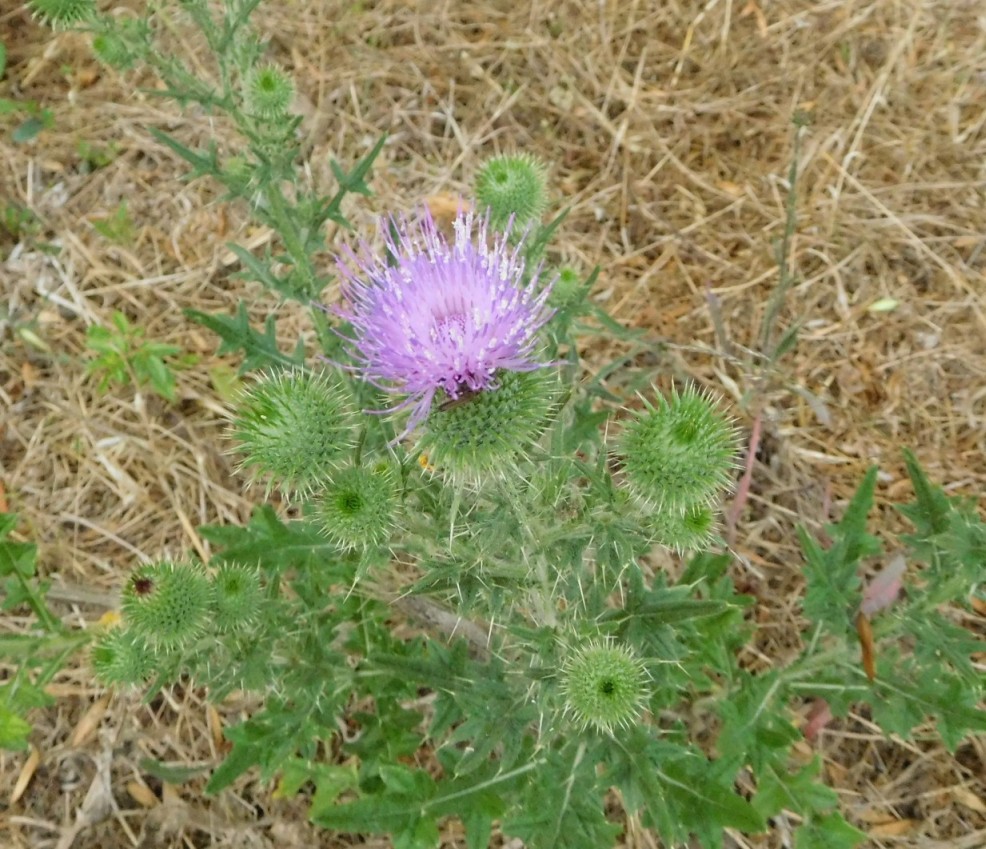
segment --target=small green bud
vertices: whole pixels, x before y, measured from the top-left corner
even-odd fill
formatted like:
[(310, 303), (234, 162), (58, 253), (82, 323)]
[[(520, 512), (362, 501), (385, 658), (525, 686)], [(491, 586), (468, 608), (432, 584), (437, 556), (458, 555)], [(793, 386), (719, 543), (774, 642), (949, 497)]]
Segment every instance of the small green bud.
[(308, 494), (320, 487), (342, 463), (352, 448), (356, 422), (349, 392), (336, 377), (295, 371), (268, 376), (248, 389), (239, 400), (233, 424), (233, 438), (239, 442), (237, 449), (243, 456), (241, 469), (249, 469), (255, 478), (267, 477), (268, 492), (277, 484), (288, 496)]
[(603, 640), (594, 640), (571, 650), (562, 665), (560, 674), (562, 694), (565, 700), (565, 710), (583, 730), (590, 727), (611, 735), (616, 727), (628, 727), (639, 718), (649, 696), (649, 677), (643, 662), (637, 658), (631, 648), (608, 638)]
[(504, 232), (513, 216), (513, 233), (523, 232), (532, 223), (539, 219), (547, 206), (545, 166), (534, 156), (524, 153), (516, 155), (501, 155), (487, 161), (481, 168), (476, 179), (476, 196), (480, 210), (488, 214), (491, 226), (496, 230)]
[(682, 511), (663, 509), (655, 510), (649, 518), (650, 529), (656, 542), (674, 550), (680, 554), (690, 551), (706, 550), (716, 539), (716, 513), (708, 504), (696, 504), (687, 507)]
[(34, 17), (43, 23), (54, 28), (61, 27), (67, 28), (90, 21), (95, 17), (96, 11), (95, 0), (29, 0), (27, 5)]
[(236, 564), (222, 564), (213, 577), (213, 611), (212, 624), (221, 632), (231, 632), (246, 628), (258, 620), (263, 596), (260, 575), (258, 570)]
[(282, 69), (275, 65), (269, 64), (252, 70), (245, 79), (243, 92), (244, 102), (247, 112), (257, 118), (266, 122), (282, 122), (288, 115), (294, 95), (294, 82)]
[(106, 29), (93, 37), (92, 47), (95, 54), (99, 60), (108, 66), (118, 70), (124, 70), (133, 67), (137, 59), (147, 53), (148, 43), (147, 23), (143, 20), (122, 19), (114, 22), (111, 29)]
[(491, 477), (501, 477), (517, 468), (542, 434), (554, 409), (558, 392), (557, 377), (547, 368), (529, 372), (502, 371), (497, 377), (498, 385), (493, 388), (454, 400), (436, 398), (425, 424), (417, 447), (427, 458), (428, 466), (449, 477), (455, 483), (473, 485)]
[(98, 678), (106, 685), (126, 684), (135, 685), (143, 683), (153, 674), (155, 667), (155, 655), (145, 641), (126, 628), (116, 627), (102, 634), (93, 647), (91, 657), (93, 668)]
[(548, 304), (557, 309), (563, 309), (574, 304), (582, 295), (583, 282), (577, 272), (569, 266), (561, 269), (555, 281), (548, 299)]
[(669, 399), (658, 394), (656, 407), (644, 400), (645, 409), (635, 414), (627, 425), (617, 450), (623, 461), (629, 489), (645, 506), (681, 512), (689, 507), (709, 503), (723, 490), (732, 485), (730, 472), (736, 465), (738, 434), (731, 421), (717, 411), (715, 399), (688, 385), (681, 394), (673, 390)]
[(212, 585), (202, 571), (190, 565), (161, 562), (142, 566), (135, 570), (124, 590), (122, 608), (125, 621), (135, 634), (154, 647), (166, 650), (180, 649), (194, 641), (205, 629), (212, 600)]
[(333, 543), (346, 550), (371, 548), (381, 545), (387, 541), (394, 526), (399, 494), (399, 487), (389, 467), (383, 463), (375, 467), (352, 466), (336, 471), (328, 482), (316, 507), (316, 520), (321, 530)]

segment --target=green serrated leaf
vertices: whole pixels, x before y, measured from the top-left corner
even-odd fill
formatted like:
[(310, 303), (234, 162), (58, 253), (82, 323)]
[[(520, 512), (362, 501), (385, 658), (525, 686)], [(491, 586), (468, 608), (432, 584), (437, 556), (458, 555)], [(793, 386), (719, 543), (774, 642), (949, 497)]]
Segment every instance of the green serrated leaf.
[(794, 849), (853, 849), (867, 839), (867, 835), (849, 824), (840, 813), (834, 812), (818, 817), (814, 817), (800, 825), (795, 832)]
[(595, 786), (595, 770), (592, 760), (584, 757), (584, 749), (580, 748), (563, 753), (551, 753), (537, 775), (518, 798), (518, 804), (504, 815), (502, 826), (504, 832), (519, 837), (528, 845), (546, 849), (598, 849), (612, 845), (622, 827), (606, 820), (600, 795)]
[(805, 595), (804, 611), (812, 620), (826, 625), (835, 633), (844, 635), (853, 631), (853, 621), (861, 599), (858, 570), (861, 558), (877, 554), (881, 549), (879, 540), (866, 532), (867, 516), (872, 505), (878, 470), (874, 466), (867, 473), (846, 509), (840, 522), (827, 526), (826, 530), (833, 543), (828, 549), (823, 549), (802, 527), (798, 530), (806, 560), (805, 573), (808, 584)]
[(830, 810), (838, 804), (838, 795), (820, 782), (821, 764), (820, 758), (816, 757), (810, 763), (798, 770), (791, 772), (781, 769), (775, 764), (769, 764), (759, 771), (757, 792), (752, 804), (764, 819), (778, 814), (783, 810), (792, 811), (803, 816), (815, 812), (822, 812)]
[(28, 748), (28, 739), (32, 729), (31, 723), (0, 700), (0, 748), (15, 751), (21, 751)]
[(238, 306), (236, 315), (231, 317), (218, 314), (207, 314), (188, 308), (183, 313), (192, 320), (208, 328), (220, 336), (222, 342), (217, 352), (220, 355), (243, 352), (244, 358), (239, 370), (240, 374), (263, 368), (275, 369), (294, 368), (300, 366), (304, 359), (304, 346), (300, 340), (294, 353), (290, 355), (282, 353), (278, 348), (274, 314), (267, 317), (263, 334), (251, 327), (246, 306), (241, 300)]
[(199, 529), (203, 537), (223, 548), (213, 557), (212, 564), (230, 562), (250, 566), (257, 566), (272, 573), (280, 573), (291, 569), (316, 568), (325, 572), (327, 577), (331, 577), (333, 568), (339, 569), (338, 551), (325, 537), (309, 524), (298, 521), (283, 524), (271, 506), (265, 505), (255, 509), (247, 526), (205, 526)]

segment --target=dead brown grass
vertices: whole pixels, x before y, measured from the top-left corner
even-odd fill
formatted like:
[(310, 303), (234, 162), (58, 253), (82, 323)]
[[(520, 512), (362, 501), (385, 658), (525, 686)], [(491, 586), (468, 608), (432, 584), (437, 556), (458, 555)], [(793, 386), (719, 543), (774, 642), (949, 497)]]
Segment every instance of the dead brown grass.
[[(723, 388), (738, 401), (755, 386), (750, 369), (716, 351), (755, 347), (766, 302), (778, 279), (773, 245), (782, 235), (794, 111), (811, 113), (798, 166), (797, 229), (789, 259), (796, 279), (778, 323), (804, 322), (799, 342), (746, 409), (763, 411), (763, 436), (749, 501), (737, 533), (738, 577), (760, 600), (762, 663), (782, 657), (796, 641), (799, 557), (792, 526), (837, 514), (870, 463), (880, 463), (880, 527), (897, 529), (889, 504), (908, 493), (899, 448), (912, 446), (933, 478), (977, 496), (986, 483), (986, 288), (986, 19), (980, 0), (763, 0), (425, 3), (287, 2), (262, 7), (258, 24), (299, 82), (311, 181), (330, 188), (329, 157), (352, 163), (385, 131), (390, 137), (372, 178), (376, 197), (348, 208), (357, 225), (440, 192), (465, 193), (477, 163), (492, 152), (527, 149), (550, 161), (559, 201), (571, 207), (560, 255), (580, 268), (603, 267), (596, 300), (618, 317), (666, 342), (665, 372)], [(211, 386), (215, 341), (182, 317), (182, 307), (227, 312), (242, 295), (260, 319), (274, 301), (231, 278), (225, 241), (264, 242), (241, 209), (218, 203), (216, 186), (182, 181), (183, 167), (146, 132), (158, 126), (191, 143), (212, 138), (227, 150), (236, 142), (221, 120), (176, 108), (137, 89), (153, 81), (101, 70), (78, 35), (46, 32), (6, 3), (0, 29), (10, 60), (0, 95), (36, 101), (53, 110), (56, 124), (30, 144), (12, 144), (6, 118), (0, 145), (0, 202), (27, 206), (41, 223), (17, 244), (0, 233), (0, 294), (8, 315), (0, 325), (0, 497), (22, 516), (21, 533), (41, 545), (41, 565), (71, 622), (92, 624), (106, 608), (134, 560), (209, 549), (194, 529), (200, 524), (244, 520), (250, 507), (223, 453), (220, 407)], [(57, 705), (37, 715), (36, 760), (0, 753), (0, 799), (7, 800), (21, 775), (32, 779), (17, 803), (0, 805), (0, 844), (13, 847), (340, 846), (305, 825), (302, 809), (245, 782), (215, 801), (199, 797), (196, 784), (162, 788), (137, 767), (145, 755), (183, 763), (209, 763), (218, 753), (217, 721), (197, 692), (175, 693), (144, 706), (132, 695), (103, 696), (82, 664), (56, 679)], [(816, 746), (852, 820), (870, 832), (872, 847), (977, 849), (986, 845), (986, 741), (972, 740), (951, 756), (936, 742), (887, 742), (863, 715), (825, 730)], [(86, 326), (107, 322), (115, 309), (202, 359), (180, 377), (180, 404), (169, 406), (127, 389), (100, 394), (82, 368)], [(125, 199), (136, 227), (132, 242), (114, 246), (91, 226)], [(105, 168), (85, 168), (79, 142), (116, 151)], [(657, 361), (636, 359), (614, 383), (616, 390)], [(757, 846), (786, 846), (787, 825), (781, 821)], [(716, 295), (726, 339), (715, 338), (708, 294)], [(653, 847), (655, 838), (630, 825), (627, 845)], [(609, 346), (585, 351), (589, 364), (619, 351)], [(19, 631), (26, 623), (7, 616), (3, 629)], [(284, 326), (309, 333), (300, 314)], [(230, 722), (241, 706), (223, 708)]]

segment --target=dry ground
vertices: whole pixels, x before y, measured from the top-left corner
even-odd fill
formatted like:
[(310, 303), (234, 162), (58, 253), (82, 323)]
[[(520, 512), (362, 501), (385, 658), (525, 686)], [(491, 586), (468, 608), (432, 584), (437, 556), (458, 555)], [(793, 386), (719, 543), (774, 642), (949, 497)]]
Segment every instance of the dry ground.
[[(911, 445), (932, 477), (970, 495), (984, 491), (986, 422), (986, 8), (980, 0), (657, 0), (308, 3), (286, 0), (262, 7), (257, 24), (298, 81), (311, 181), (330, 189), (329, 158), (351, 164), (385, 131), (390, 137), (373, 175), (374, 199), (347, 207), (357, 224), (440, 193), (465, 193), (480, 158), (499, 151), (529, 150), (549, 161), (557, 199), (570, 207), (561, 254), (583, 271), (602, 266), (596, 299), (617, 317), (668, 342), (667, 372), (723, 388), (749, 429), (754, 408), (763, 410), (763, 435), (751, 493), (736, 534), (737, 576), (759, 599), (763, 662), (781, 659), (796, 638), (799, 557), (792, 527), (837, 514), (870, 463), (882, 467), (875, 522), (884, 534), (900, 527), (886, 505), (908, 494), (899, 449)], [(38, 28), (14, 0), (0, 12), (0, 35), (10, 52), (0, 96), (37, 101), (54, 111), (54, 126), (26, 145), (10, 141), (11, 120), (0, 118), (0, 201), (30, 208), (39, 224), (16, 241), (0, 230), (0, 500), (21, 515), (19, 538), (35, 540), (65, 617), (81, 626), (97, 620), (137, 559), (209, 549), (194, 530), (199, 524), (244, 520), (250, 506), (222, 451), (221, 409), (210, 379), (216, 340), (181, 316), (182, 307), (228, 312), (244, 296), (259, 319), (274, 302), (255, 287), (234, 281), (226, 241), (264, 242), (241, 208), (221, 205), (215, 185), (183, 181), (184, 167), (147, 134), (155, 126), (191, 142), (234, 140), (224, 123), (146, 95), (151, 78), (105, 71), (92, 60), (82, 37)], [(47, 847), (340, 846), (305, 826), (302, 810), (245, 781), (217, 800), (202, 799), (197, 782), (165, 788), (137, 768), (141, 756), (196, 763), (217, 757), (216, 720), (197, 693), (174, 693), (150, 706), (99, 690), (82, 662), (55, 680), (56, 706), (36, 716), (36, 759), (0, 754), (0, 846)], [(952, 756), (935, 742), (887, 742), (862, 714), (828, 728), (815, 744), (851, 820), (871, 834), (873, 847), (986, 847), (986, 740), (969, 741)], [(120, 309), (159, 339), (200, 355), (199, 363), (179, 376), (180, 403), (171, 406), (122, 388), (100, 393), (84, 373), (85, 329), (108, 321)], [(778, 280), (774, 246), (782, 233), (795, 110), (810, 114), (798, 164), (797, 229), (790, 252), (795, 280), (779, 322), (804, 321), (799, 343), (744, 413), (737, 402), (754, 385), (749, 369), (721, 355), (724, 345), (755, 348), (767, 298)], [(100, 768), (110, 774), (116, 805), (69, 829)], [(117, 210), (125, 199), (135, 228), (127, 245), (112, 244), (92, 224)], [(102, 168), (87, 167), (80, 142), (114, 154)], [(785, 846), (783, 822), (771, 835), (744, 845)], [(654, 837), (629, 828), (629, 846), (655, 847)], [(589, 366), (615, 353), (592, 343), (585, 352)], [(708, 294), (714, 292), (725, 338), (716, 335)], [(33, 777), (19, 801), (7, 803), (21, 775)], [(27, 621), (7, 616), (2, 631), (23, 630)], [(300, 311), (284, 326), (309, 333)], [(653, 365), (633, 361), (627, 379)], [(201, 62), (191, 42), (187, 61)]]

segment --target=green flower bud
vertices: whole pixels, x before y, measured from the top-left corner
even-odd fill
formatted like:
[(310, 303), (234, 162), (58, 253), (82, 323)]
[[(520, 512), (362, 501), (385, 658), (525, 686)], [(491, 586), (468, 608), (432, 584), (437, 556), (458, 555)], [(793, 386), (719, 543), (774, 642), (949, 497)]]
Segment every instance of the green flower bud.
[(98, 678), (106, 685), (114, 685), (118, 684), (133, 685), (141, 684), (151, 677), (155, 670), (155, 655), (145, 641), (126, 628), (116, 627), (103, 634), (92, 647), (91, 658), (93, 668)]
[(141, 19), (120, 19), (113, 22), (112, 29), (107, 29), (95, 35), (92, 44), (93, 50), (98, 59), (108, 66), (118, 70), (124, 70), (133, 67), (137, 59), (145, 54), (148, 48), (147, 22)]
[(563, 309), (576, 303), (582, 295), (583, 281), (575, 270), (569, 267), (561, 269), (555, 281), (548, 299), (548, 304), (556, 309)]
[(463, 394), (456, 400), (442, 400), (438, 395), (426, 420), (417, 447), (427, 458), (428, 466), (447, 476), (455, 483), (474, 485), (485, 479), (515, 471), (542, 434), (554, 409), (558, 392), (558, 378), (547, 368), (528, 372), (501, 371), (497, 376), (498, 386), (472, 395)]
[(290, 106), (294, 96), (294, 85), (292, 79), (280, 68), (271, 63), (262, 67), (253, 69), (245, 78), (243, 94), (246, 111), (255, 117), (266, 122), (282, 122), (288, 115)]
[(583, 730), (590, 727), (611, 735), (616, 727), (628, 727), (639, 718), (649, 696), (649, 676), (643, 663), (628, 646), (606, 639), (591, 641), (570, 651), (563, 663), (560, 674), (562, 694), (565, 700), (565, 711)]
[(95, 17), (96, 9), (95, 0), (29, 0), (27, 5), (34, 17), (43, 23), (54, 28), (61, 27), (67, 28), (90, 21)]
[(346, 550), (370, 548), (384, 544), (388, 539), (394, 526), (399, 494), (399, 487), (393, 474), (388, 466), (381, 464), (375, 467), (351, 466), (335, 472), (323, 491), (316, 507), (316, 520), (321, 530), (333, 543)]
[(491, 227), (499, 231), (505, 231), (513, 215), (513, 233), (523, 232), (532, 223), (539, 219), (547, 206), (545, 166), (535, 157), (525, 153), (516, 155), (502, 155), (489, 160), (481, 168), (476, 179), (476, 196), (480, 210), (489, 214)]
[(352, 447), (356, 423), (349, 393), (338, 379), (324, 374), (311, 374), (295, 371), (268, 376), (248, 389), (239, 401), (233, 424), (233, 436), (239, 443), (237, 450), (244, 456), (240, 468), (251, 470), (254, 479), (266, 477), (268, 493), (276, 484), (289, 496), (307, 494), (322, 486), (345, 459)]
[(195, 640), (205, 628), (212, 601), (212, 585), (202, 571), (190, 565), (161, 562), (139, 567), (132, 575), (124, 590), (122, 608), (125, 621), (135, 634), (153, 647), (168, 650), (181, 649)]
[(708, 504), (696, 504), (686, 507), (683, 511), (660, 509), (653, 512), (649, 519), (650, 529), (656, 542), (674, 550), (680, 554), (690, 551), (705, 550), (716, 540), (716, 513)]
[(625, 428), (617, 452), (622, 458), (630, 491), (647, 507), (682, 512), (688, 507), (709, 503), (732, 483), (730, 472), (736, 465), (738, 434), (731, 421), (717, 411), (715, 399), (689, 385), (681, 394), (674, 390), (669, 399), (658, 395), (656, 407), (644, 400), (646, 409), (635, 414)]
[(222, 564), (212, 579), (213, 591), (213, 613), (212, 624), (221, 632), (231, 632), (246, 628), (258, 620), (263, 597), (260, 575), (258, 570), (236, 564)]

